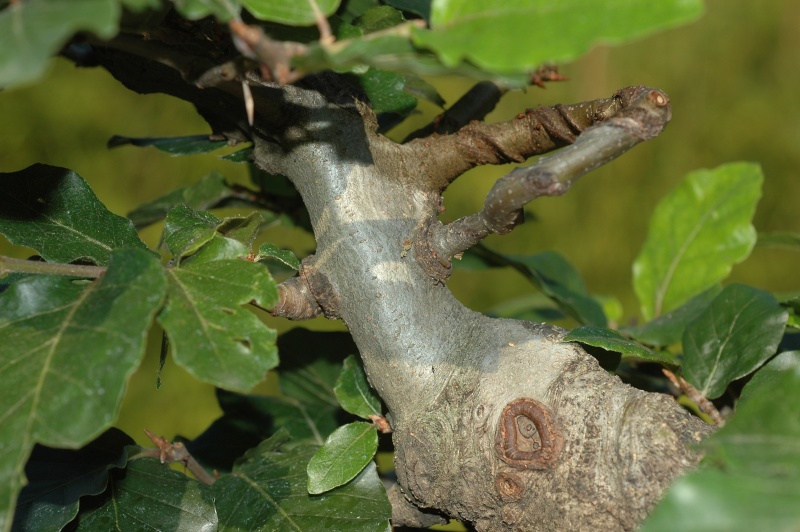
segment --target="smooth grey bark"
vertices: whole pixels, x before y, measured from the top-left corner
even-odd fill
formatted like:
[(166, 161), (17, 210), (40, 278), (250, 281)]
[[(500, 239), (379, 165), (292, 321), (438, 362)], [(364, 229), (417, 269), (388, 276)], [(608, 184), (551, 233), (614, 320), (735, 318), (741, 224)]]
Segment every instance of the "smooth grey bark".
[(642, 93), (632, 90), (580, 106), (584, 119), (576, 121), (566, 108), (532, 110), (505, 124), (471, 124), (454, 135), (426, 137), (401, 146), (377, 135), (375, 119), (365, 104), (354, 101), (351, 90), (337, 86), (335, 76), (306, 80), (303, 86), (254, 85), (255, 127), (248, 127), (238, 81), (204, 79), (204, 89), (196, 86), (197, 75), (210, 67), (157, 44), (122, 42), (96, 51), (95, 59), (127, 86), (140, 92), (165, 92), (193, 102), (219, 135), (255, 142), (255, 162), (266, 171), (287, 175), (297, 187), (308, 209), (317, 243), (317, 253), (304, 261), (300, 276), (283, 286), (280, 314), (300, 318), (320, 313), (343, 319), (353, 335), (373, 387), (385, 401), (394, 433), (398, 480), (409, 503), (474, 523), (478, 530), (631, 530), (643, 519), (670, 481), (697, 461), (690, 447), (711, 430), (707, 425), (686, 413), (671, 397), (636, 390), (609, 374), (578, 346), (559, 342), (564, 332), (551, 326), (490, 318), (469, 310), (454, 298), (445, 283), (451, 253), (470, 242), (449, 246), (438, 221), (444, 187), (474, 165), (520, 160), (573, 142), (590, 123), (610, 120)]
[(632, 529), (641, 521), (674, 476), (692, 466), (695, 458), (688, 446), (709, 431), (705, 424), (685, 413), (671, 397), (637, 391), (606, 372), (578, 346), (558, 342), (563, 331), (550, 326), (489, 318), (463, 307), (442, 283), (432, 278), (421, 260), (420, 229), (439, 213), (440, 193), (413, 148), (393, 144), (375, 133), (375, 122), (366, 107), (342, 108), (313, 91), (285, 87), (285, 102), (299, 114), (282, 135), (256, 139), (255, 161), (265, 170), (289, 176), (300, 192), (309, 211), (318, 247), (315, 255), (304, 262), (302, 276), (326, 314), (341, 317), (351, 330), (371, 383), (387, 405), (394, 433), (397, 475), (405, 494), (412, 503), (474, 523), (479, 530), (518, 529), (531, 530)]

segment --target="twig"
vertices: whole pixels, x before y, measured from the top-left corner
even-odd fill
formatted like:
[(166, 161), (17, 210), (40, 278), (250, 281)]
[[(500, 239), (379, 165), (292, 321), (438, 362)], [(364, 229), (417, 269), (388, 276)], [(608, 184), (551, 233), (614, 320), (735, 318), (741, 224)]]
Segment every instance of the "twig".
[(214, 484), (217, 478), (206, 471), (190, 454), (182, 442), (171, 443), (162, 436), (156, 435), (145, 429), (144, 431), (148, 437), (158, 448), (156, 449), (144, 449), (133, 458), (146, 457), (151, 457), (158, 458), (162, 464), (180, 462), (202, 483), (210, 485)]
[(97, 278), (101, 276), (106, 272), (107, 268), (103, 266), (79, 265), (73, 264), (55, 263), (11, 258), (11, 257), (0, 256), (0, 275), (16, 272), (21, 273), (59, 275), (89, 278)]
[(303, 73), (293, 70), (291, 66), (292, 57), (305, 55), (307, 51), (307, 46), (301, 43), (285, 41), (277, 41), (268, 37), (260, 27), (248, 25), (236, 19), (229, 21), (229, 26), (234, 36), (234, 43), (239, 51), (248, 57), (257, 60), (262, 66), (261, 71), (263, 78), (268, 81), (274, 81), (280, 84), (290, 84), (301, 78)]
[(323, 310), (318, 303), (307, 284), (302, 277), (293, 277), (283, 282), (278, 285), (279, 300), (273, 308), (267, 311), (274, 316), (279, 317), (284, 317), (293, 320), (304, 320), (311, 319), (320, 315)]
[(427, 245), (430, 255), (447, 268), (452, 257), (474, 245), (490, 234), (503, 234), (512, 230), (521, 220), (521, 210), (525, 204), (541, 196), (554, 196), (564, 194), (577, 179), (594, 169), (609, 162), (641, 142), (659, 134), (671, 117), (668, 97), (661, 90), (638, 88), (637, 95), (633, 102), (611, 118), (591, 127), (579, 135), (575, 143), (552, 155), (543, 158), (533, 165), (516, 169), (499, 179), (488, 195), (481, 212), (457, 220), (445, 226), (433, 219), (427, 230)]
[(702, 393), (684, 379), (675, 375), (673, 372), (664, 368), (662, 372), (672, 383), (695, 403), (702, 412), (708, 415), (717, 426), (722, 427), (726, 422), (718, 410), (711, 401), (706, 398)]

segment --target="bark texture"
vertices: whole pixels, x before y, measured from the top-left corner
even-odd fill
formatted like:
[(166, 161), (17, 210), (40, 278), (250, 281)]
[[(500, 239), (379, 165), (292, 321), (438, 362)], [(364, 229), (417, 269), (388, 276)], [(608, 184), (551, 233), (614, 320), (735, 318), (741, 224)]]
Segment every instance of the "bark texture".
[(282, 290), (284, 309), (297, 308), (297, 318), (319, 313), (345, 320), (358, 347), (371, 383), (387, 405), (394, 434), (398, 480), (406, 499), (419, 508), (435, 510), (475, 524), (477, 530), (631, 530), (644, 518), (671, 480), (696, 462), (690, 446), (710, 431), (704, 423), (686, 413), (671, 397), (637, 391), (606, 372), (578, 346), (559, 342), (565, 331), (546, 325), (490, 318), (469, 310), (454, 298), (442, 280), (448, 275), (450, 257), (432, 257), (429, 234), (441, 209), (441, 191), (467, 168), (479, 164), (517, 161), (572, 142), (592, 123), (609, 119), (632, 102), (635, 89), (584, 105), (581, 121), (557, 108), (531, 111), (506, 124), (471, 124), (454, 135), (426, 137), (401, 146), (380, 136), (372, 112), (333, 76), (310, 79), (297, 86), (253, 86), (256, 107), (254, 128), (248, 127), (236, 83), (198, 89), (176, 56), (168, 64), (144, 59), (131, 45), (98, 50), (98, 61), (129, 87), (142, 92), (166, 92), (194, 102), (218, 133), (254, 141), (256, 163), (266, 171), (286, 175), (298, 189), (307, 207), (318, 246), (315, 255), (304, 260), (300, 276)]

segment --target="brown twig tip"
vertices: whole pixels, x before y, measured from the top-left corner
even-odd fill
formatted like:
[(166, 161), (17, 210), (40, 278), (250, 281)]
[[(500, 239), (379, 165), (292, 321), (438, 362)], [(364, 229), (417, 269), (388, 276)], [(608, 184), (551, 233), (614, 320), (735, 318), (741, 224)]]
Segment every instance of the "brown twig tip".
[(209, 485), (213, 484), (219, 476), (215, 471), (215, 475), (210, 474), (191, 456), (188, 450), (182, 442), (170, 443), (166, 438), (155, 434), (144, 428), (145, 435), (159, 448), (155, 449), (144, 449), (139, 456), (160, 458), (159, 459), (162, 464), (181, 462), (195, 477), (199, 481)]
[(388, 434), (393, 432), (388, 420), (384, 416), (380, 415), (369, 415), (368, 417), (373, 424), (377, 426), (378, 431), (384, 434)]
[(702, 412), (709, 416), (714, 423), (720, 427), (724, 426), (725, 420), (719, 411), (710, 400), (705, 397), (701, 392), (683, 378), (664, 368), (662, 372), (668, 379), (675, 386), (693, 402), (695, 403)]

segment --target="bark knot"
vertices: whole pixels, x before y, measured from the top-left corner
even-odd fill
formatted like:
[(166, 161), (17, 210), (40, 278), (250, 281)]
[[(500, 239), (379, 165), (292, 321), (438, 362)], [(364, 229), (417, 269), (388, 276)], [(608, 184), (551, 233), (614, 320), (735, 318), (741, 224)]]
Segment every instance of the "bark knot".
[(508, 403), (501, 413), (498, 425), (495, 450), (499, 458), (512, 467), (519, 469), (548, 469), (555, 466), (563, 449), (564, 441), (562, 431), (548, 409), (541, 403), (531, 398), (519, 398)]

